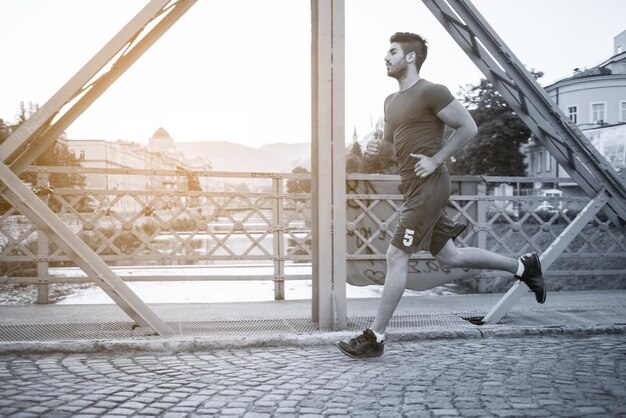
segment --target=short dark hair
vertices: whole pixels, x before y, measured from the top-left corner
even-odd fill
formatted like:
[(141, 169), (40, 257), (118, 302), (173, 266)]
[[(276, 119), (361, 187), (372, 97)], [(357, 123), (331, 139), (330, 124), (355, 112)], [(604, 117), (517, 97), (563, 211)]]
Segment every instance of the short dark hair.
[(420, 72), (421, 67), (427, 56), (428, 49), (427, 40), (421, 36), (417, 34), (409, 32), (397, 32), (390, 37), (390, 43), (398, 43), (400, 44), (405, 55), (413, 51), (416, 55), (415, 65)]

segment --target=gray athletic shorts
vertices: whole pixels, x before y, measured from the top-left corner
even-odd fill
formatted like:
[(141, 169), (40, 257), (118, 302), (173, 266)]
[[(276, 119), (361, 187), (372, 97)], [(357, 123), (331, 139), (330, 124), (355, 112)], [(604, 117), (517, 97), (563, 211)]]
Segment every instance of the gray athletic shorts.
[(445, 211), (450, 196), (451, 186), (448, 171), (430, 174), (427, 178), (417, 178), (407, 181), (402, 181), (400, 186), (404, 201), (404, 206), (392, 239), (391, 244), (397, 248), (408, 253), (414, 253), (424, 249), (434, 255), (438, 254), (449, 239), (453, 239), (463, 232), (465, 225), (452, 221)]

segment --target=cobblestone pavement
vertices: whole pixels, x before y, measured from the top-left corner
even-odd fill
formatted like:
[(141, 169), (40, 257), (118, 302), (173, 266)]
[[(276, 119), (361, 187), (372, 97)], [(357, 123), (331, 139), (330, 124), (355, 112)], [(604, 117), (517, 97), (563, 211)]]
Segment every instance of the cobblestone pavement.
[(0, 355), (0, 416), (44, 416), (48, 417), (81, 416), (153, 416), (176, 417), (199, 416), (346, 416), (423, 416), (432, 417), (455, 416), (471, 417), (478, 416), (626, 416), (626, 334), (585, 336), (544, 336), (471, 340), (455, 339), (402, 342), (389, 341), (384, 357), (365, 361), (345, 357), (333, 346), (252, 348), (169, 354), (157, 353), (126, 353), (19, 355)]

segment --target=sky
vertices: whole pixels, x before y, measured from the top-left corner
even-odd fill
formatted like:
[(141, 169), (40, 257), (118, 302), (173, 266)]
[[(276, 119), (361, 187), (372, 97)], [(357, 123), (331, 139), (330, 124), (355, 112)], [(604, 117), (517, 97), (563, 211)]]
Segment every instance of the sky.
[[(69, 139), (122, 139), (144, 144), (159, 127), (165, 128), (175, 141), (230, 141), (253, 147), (280, 142), (294, 143), (311, 141), (310, 32), (310, 0), (199, 0), (196, 4), (119, 79), (66, 130)], [(13, 123), (21, 102), (44, 104), (140, 10), (147, 4), (148, 0), (0, 0), (0, 118)], [(346, 0), (346, 107), (345, 112), (346, 142), (351, 142), (354, 129), (360, 138), (366, 135), (381, 115), (384, 98), (397, 90), (397, 82), (387, 76), (383, 59), (388, 48), (390, 35), (397, 31), (411, 31), (423, 35), (429, 42), (429, 55), (421, 71), (421, 77), (447, 86), (456, 94), (465, 85), (478, 83), (482, 75), (420, 0)], [(572, 74), (574, 68), (593, 67), (613, 55), (613, 37), (626, 29), (626, 0), (474, 0), (473, 4), (524, 65), (546, 73), (539, 83), (545, 85)]]

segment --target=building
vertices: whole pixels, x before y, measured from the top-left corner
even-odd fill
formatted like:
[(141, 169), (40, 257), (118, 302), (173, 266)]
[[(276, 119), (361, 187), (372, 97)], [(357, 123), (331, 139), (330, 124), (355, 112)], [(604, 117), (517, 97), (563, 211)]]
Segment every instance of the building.
[[(69, 149), (81, 163), (81, 167), (108, 169), (131, 169), (174, 170), (197, 170), (208, 171), (212, 168), (208, 161), (197, 158), (189, 160), (181, 153), (176, 151), (175, 143), (165, 129), (160, 128), (150, 137), (148, 147), (136, 143), (119, 140), (114, 142), (105, 140), (87, 139), (65, 139)], [(188, 179), (183, 176), (158, 176), (96, 173), (98, 174), (87, 174), (85, 179), (87, 188), (92, 189), (117, 190), (134, 190), (187, 191)], [(119, 199), (111, 208), (121, 212), (137, 210), (138, 203), (132, 199)], [(200, 179), (202, 190), (209, 190), (209, 186)]]
[(175, 152), (176, 148), (173, 138), (170, 135), (164, 128), (160, 127), (155, 132), (150, 138), (148, 148), (151, 152), (168, 153)]
[[(616, 170), (622, 171), (626, 164), (626, 29), (614, 38), (613, 56), (593, 68), (585, 69), (574, 68), (574, 74), (544, 87), (546, 91), (559, 107), (583, 132), (588, 139)], [(537, 140), (531, 139), (525, 149), (528, 167), (527, 174), (532, 177), (570, 177), (567, 173)], [(577, 193), (577, 186), (573, 183), (560, 183), (558, 187), (567, 193)]]

